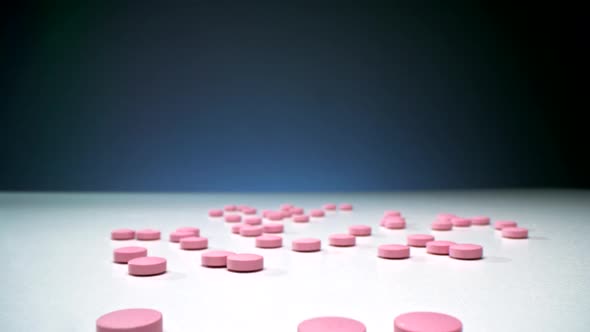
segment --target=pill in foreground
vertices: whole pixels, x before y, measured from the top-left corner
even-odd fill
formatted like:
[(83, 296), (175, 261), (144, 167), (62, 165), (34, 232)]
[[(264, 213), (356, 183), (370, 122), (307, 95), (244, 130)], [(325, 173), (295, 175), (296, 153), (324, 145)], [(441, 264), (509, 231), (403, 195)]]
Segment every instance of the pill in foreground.
[(449, 247), (449, 257), (462, 260), (477, 260), (483, 258), (483, 247), (479, 245), (475, 244), (454, 244)]
[(321, 240), (316, 238), (301, 238), (297, 239), (292, 240), (292, 249), (293, 251), (302, 252), (316, 252), (321, 250)]
[(121, 263), (126, 264), (131, 260), (136, 258), (143, 257), (147, 256), (147, 249), (143, 247), (135, 246), (124, 247), (118, 248), (113, 251), (113, 261), (117, 263)]
[(342, 247), (348, 247), (355, 246), (356, 242), (356, 240), (355, 236), (348, 234), (334, 234), (329, 236), (329, 243), (331, 246)]
[(405, 245), (393, 244), (383, 244), (378, 247), (378, 257), (388, 259), (406, 259), (410, 257), (410, 247)]
[(409, 312), (396, 317), (394, 321), (394, 332), (462, 332), (463, 327), (460, 320), (452, 316), (445, 314), (433, 312)]
[(96, 320), (96, 332), (163, 332), (163, 316), (159, 311), (151, 309), (137, 308), (133, 308), (114, 311), (101, 316)]
[(407, 236), (407, 242), (408, 246), (417, 247), (426, 247), (426, 244), (431, 241), (435, 241), (434, 236), (426, 234), (412, 234)]
[(128, 274), (135, 276), (150, 276), (162, 274), (166, 272), (167, 268), (167, 262), (165, 258), (159, 257), (155, 257), (147, 256), (133, 259), (128, 262)]
[(138, 230), (136, 233), (136, 239), (142, 241), (147, 241), (160, 240), (161, 236), (161, 232), (159, 230), (151, 229), (141, 229), (143, 230)]
[(263, 270), (264, 266), (264, 261), (263, 256), (258, 255), (254, 254), (236, 254), (227, 256), (227, 270), (235, 272), (254, 272)]
[(505, 227), (501, 230), (502, 234), (502, 237), (512, 239), (524, 239), (528, 238), (528, 229), (520, 227)]
[(111, 239), (114, 240), (131, 240), (135, 238), (135, 231), (131, 229), (123, 228), (121, 229), (117, 229), (112, 231), (111, 234)]
[(212, 250), (206, 252), (201, 255), (201, 262), (202, 266), (209, 267), (226, 267), (227, 261), (227, 257), (235, 254), (234, 252), (222, 250)]
[(366, 328), (364, 324), (359, 321), (352, 319), (344, 317), (317, 317), (306, 320), (302, 322), (298, 325), (297, 332), (366, 332)]

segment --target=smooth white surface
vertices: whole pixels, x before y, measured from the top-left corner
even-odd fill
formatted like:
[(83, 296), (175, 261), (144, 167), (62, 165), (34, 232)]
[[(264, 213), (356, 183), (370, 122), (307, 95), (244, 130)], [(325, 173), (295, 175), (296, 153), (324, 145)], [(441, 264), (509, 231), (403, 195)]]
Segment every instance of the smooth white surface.
[[(2, 250), (0, 312), (0, 331), (93, 331), (98, 316), (113, 310), (132, 307), (154, 308), (163, 312), (165, 332), (212, 331), (295, 331), (298, 323), (310, 317), (332, 315), (349, 317), (363, 322), (370, 331), (393, 331), (393, 319), (399, 314), (411, 311), (438, 311), (458, 317), (464, 324), (464, 331), (493, 332), (590, 331), (590, 262), (588, 251), (590, 231), (590, 193), (586, 191), (490, 191), (486, 192), (453, 192), (334, 194), (0, 194), (0, 245)], [(310, 210), (329, 202), (351, 202), (355, 211), (328, 213), (324, 220), (301, 224), (285, 220), (284, 249), (257, 249), (254, 238), (244, 238), (230, 232), (231, 225), (208, 217), (208, 210), (230, 204), (248, 204), (262, 211), (289, 202)], [(242, 274), (200, 267), (200, 251), (182, 251), (177, 243), (167, 242), (169, 233), (182, 226), (197, 226), (209, 241), (210, 248), (263, 254), (266, 269), (260, 273)], [(430, 233), (440, 240), (483, 244), (485, 260), (463, 261), (426, 254), (425, 249), (412, 248), (410, 260), (394, 261), (377, 259), (377, 245), (387, 243), (405, 243), (405, 236), (411, 233)], [(474, 226), (447, 232), (432, 232), (429, 227), (436, 214), (442, 212), (456, 213), (462, 216), (489, 215), (493, 220), (511, 219), (530, 229), (530, 240), (505, 240), (490, 226)], [(137, 244), (147, 247), (150, 255), (167, 257), (169, 272), (163, 276), (138, 278), (127, 275), (127, 266), (111, 263), (113, 248)], [(352, 224), (373, 225), (373, 236), (358, 239), (354, 248), (334, 248), (327, 245), (329, 234), (343, 232)], [(110, 230), (121, 227), (158, 229), (163, 232), (161, 241), (110, 241)], [(407, 230), (387, 230), (377, 225), (385, 209), (401, 210), (408, 224)], [(317, 253), (296, 253), (289, 249), (293, 237), (321, 237), (324, 251)]]

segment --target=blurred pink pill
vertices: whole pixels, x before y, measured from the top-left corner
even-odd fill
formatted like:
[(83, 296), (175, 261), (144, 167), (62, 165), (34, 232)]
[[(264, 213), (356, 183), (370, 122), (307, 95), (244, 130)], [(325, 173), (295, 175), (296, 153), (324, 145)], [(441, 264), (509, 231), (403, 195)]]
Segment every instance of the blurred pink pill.
[(337, 205), (332, 203), (328, 203), (328, 204), (323, 205), (323, 209), (325, 210), (332, 211), (336, 210), (337, 206)]
[(279, 212), (281, 213), (283, 218), (290, 218), (292, 216), (292, 212), (291, 214), (290, 210), (284, 210)]
[(462, 323), (455, 317), (444, 314), (432, 312), (410, 312), (397, 316), (394, 321), (394, 332), (462, 332)]
[(167, 262), (165, 258), (159, 257), (149, 257), (142, 257), (133, 259), (128, 262), (128, 274), (136, 276), (148, 276), (161, 274), (166, 272)]
[(253, 215), (257, 213), (257, 209), (248, 207), (244, 209), (243, 208), (242, 212), (247, 215)]
[(455, 217), (451, 219), (452, 224), (456, 227), (467, 227), (471, 226), (471, 220), (469, 219), (457, 217)]
[(240, 222), (242, 218), (241, 217), (240, 215), (235, 214), (225, 215), (225, 221), (228, 222), (232, 223), (233, 222)]
[(397, 216), (401, 217), (401, 213), (400, 211), (392, 210), (387, 210), (385, 211), (383, 216), (385, 217), (392, 216)]
[(473, 244), (455, 244), (450, 246), (449, 251), (449, 256), (456, 259), (466, 260), (470, 260), (481, 259), (483, 256), (483, 247), (479, 245)]
[(199, 236), (200, 234), (200, 229), (195, 227), (182, 227), (175, 230), (178, 232), (189, 232), (193, 233), (194, 236)]
[(293, 251), (304, 252), (315, 252), (321, 250), (321, 241), (320, 239), (310, 238), (299, 238), (301, 239), (296, 239), (292, 241), (292, 249)]
[(113, 251), (113, 261), (117, 263), (126, 263), (132, 259), (147, 256), (147, 249), (143, 247), (133, 246), (125, 247), (118, 248)]
[(304, 210), (303, 208), (295, 207), (290, 210), (293, 216), (294, 215), (300, 215), (304, 214)]
[(181, 249), (186, 250), (199, 250), (206, 249), (208, 246), (208, 239), (203, 237), (193, 236), (194, 237), (190, 237), (182, 238), (180, 241), (180, 245)]
[(388, 216), (383, 220), (383, 224), (386, 228), (391, 229), (403, 229), (406, 227), (406, 223), (404, 218), (397, 216)]
[(262, 235), (263, 231), (263, 226), (257, 225), (242, 225), (242, 226), (239, 231), (240, 235), (247, 237), (253, 237), (257, 236)]
[(517, 223), (514, 221), (496, 221), (494, 224), (494, 228), (497, 230), (501, 230), (506, 227), (517, 227)]
[(349, 211), (353, 210), (353, 208), (352, 204), (344, 203), (340, 205), (339, 209), (345, 211)]
[(259, 217), (247, 217), (249, 218), (245, 218), (244, 223), (250, 225), (258, 225), (262, 224), (262, 219)]
[(356, 236), (370, 236), (371, 234), (371, 227), (366, 225), (354, 225), (349, 227), (349, 234)]
[(306, 320), (300, 323), (297, 328), (297, 332), (366, 332), (366, 328), (364, 324), (356, 320), (348, 318), (342, 317), (317, 317), (310, 319)]
[(502, 232), (502, 237), (506, 238), (515, 239), (524, 239), (528, 238), (528, 229), (519, 227), (504, 227), (501, 232)]
[(208, 215), (211, 217), (222, 217), (223, 215), (223, 210), (217, 209), (211, 209), (213, 210), (209, 210)]
[(450, 221), (449, 220), (437, 219), (431, 225), (432, 230), (443, 231), (447, 231), (452, 229), (453, 227), (453, 223)]
[(281, 233), (284, 231), (284, 227), (282, 223), (273, 223), (271, 224), (267, 224), (263, 225), (263, 232), (266, 233)]
[(309, 222), (309, 216), (305, 215), (297, 215), (293, 217), (293, 221), (299, 223), (305, 223)]
[(448, 255), (450, 246), (455, 244), (454, 242), (448, 241), (431, 241), (426, 244), (427, 252), (431, 254), (442, 255)]
[(278, 211), (270, 211), (266, 214), (266, 218), (273, 221), (278, 221), (282, 220), (284, 216), (282, 212)]
[(143, 230), (138, 230), (136, 233), (136, 239), (138, 240), (145, 241), (156, 240), (160, 240), (161, 236), (161, 232), (159, 230), (149, 229), (141, 229)]
[(181, 232), (177, 231), (170, 233), (169, 239), (170, 241), (175, 243), (179, 242), (182, 238), (194, 236), (194, 233), (192, 232), (183, 231)]
[(125, 229), (117, 229), (112, 231), (111, 234), (111, 239), (114, 240), (130, 240), (135, 238), (135, 231), (131, 229), (127, 229), (123, 228)]
[(240, 230), (243, 224), (235, 224), (231, 226), (231, 232), (235, 234), (240, 234)]
[(282, 247), (282, 237), (273, 235), (261, 235), (256, 238), (256, 247), (261, 248), (278, 248)]
[(237, 206), (233, 205), (226, 205), (224, 208), (224, 210), (229, 212), (238, 211)]
[(473, 225), (489, 225), (490, 223), (490, 218), (485, 216), (477, 216), (469, 218), (472, 222)]
[(150, 309), (134, 308), (114, 311), (101, 316), (96, 320), (96, 332), (163, 332), (163, 321), (162, 314), (158, 311)]
[(281, 210), (289, 210), (293, 208), (294, 206), (291, 204), (281, 204), (280, 209)]
[(431, 241), (434, 241), (434, 237), (432, 235), (424, 234), (413, 234), (407, 236), (407, 243), (409, 246), (418, 247), (426, 247), (426, 244)]
[(439, 213), (436, 219), (441, 220), (446, 220), (450, 221), (453, 218), (458, 217), (454, 214), (450, 213)]
[(396, 244), (386, 244), (378, 246), (378, 257), (389, 259), (405, 259), (410, 257), (410, 249), (408, 246)]
[(236, 208), (236, 210), (242, 212), (249, 207), (246, 205), (237, 205)]
[(329, 236), (329, 243), (331, 246), (344, 247), (354, 246), (356, 244), (356, 240), (355, 236), (348, 234), (334, 234)]
[(262, 256), (254, 254), (235, 254), (227, 256), (227, 268), (229, 271), (240, 272), (253, 272), (262, 270), (264, 265)]
[(325, 216), (325, 212), (323, 210), (315, 209), (313, 210), (311, 210), (310, 213), (311, 217), (323, 217)]
[(227, 260), (227, 256), (236, 254), (233, 252), (221, 250), (214, 250), (212, 251), (207, 251), (201, 255), (201, 265), (208, 267), (225, 267)]

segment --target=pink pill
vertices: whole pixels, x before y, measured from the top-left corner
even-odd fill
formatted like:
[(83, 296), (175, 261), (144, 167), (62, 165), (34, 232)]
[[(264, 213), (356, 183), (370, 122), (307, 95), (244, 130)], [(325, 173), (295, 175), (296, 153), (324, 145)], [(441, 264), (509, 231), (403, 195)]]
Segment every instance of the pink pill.
[(304, 214), (304, 210), (303, 208), (295, 207), (290, 210), (293, 216), (294, 215), (302, 215)]
[(238, 211), (242, 212), (248, 208), (250, 208), (246, 205), (240, 205), (236, 206), (237, 211)]
[(354, 246), (356, 244), (356, 240), (355, 236), (348, 234), (334, 234), (329, 236), (329, 243), (331, 246), (344, 247)]
[(517, 223), (514, 221), (496, 221), (494, 224), (494, 228), (497, 230), (501, 230), (506, 227), (517, 227)]
[(194, 237), (190, 237), (182, 238), (180, 241), (180, 245), (181, 249), (186, 250), (199, 250), (206, 249), (208, 246), (208, 239), (204, 237), (192, 236)]
[(426, 247), (426, 244), (431, 241), (434, 241), (434, 236), (426, 234), (413, 234), (407, 236), (407, 243), (409, 246), (418, 247)]
[(316, 217), (316, 218), (320, 217), (324, 217), (325, 216), (325, 212), (323, 210), (315, 209), (313, 210), (311, 210), (310, 213), (311, 217)]
[(266, 214), (266, 218), (272, 221), (278, 221), (282, 220), (284, 216), (282, 212), (278, 211), (270, 211)]
[(252, 272), (259, 271), (263, 269), (263, 257), (259, 255), (253, 254), (236, 254), (227, 256), (227, 268), (229, 271), (240, 272)]
[(240, 215), (235, 214), (225, 215), (225, 221), (229, 223), (238, 222), (240, 222), (242, 218), (241, 217)]
[(444, 314), (432, 312), (410, 312), (397, 316), (394, 321), (394, 332), (462, 332), (462, 323), (456, 318), (452, 316)]
[(366, 328), (364, 324), (356, 320), (348, 318), (342, 317), (318, 317), (303, 321), (298, 325), (297, 332), (366, 332)]
[(263, 225), (263, 232), (266, 233), (281, 233), (284, 231), (284, 227), (282, 223), (273, 223), (271, 224), (267, 224)]
[(233, 224), (231, 228), (231, 232), (235, 234), (240, 234), (240, 230), (242, 226), (242, 224)]
[(135, 231), (130, 229), (116, 229), (111, 232), (111, 239), (114, 240), (131, 240), (135, 238)]
[(454, 242), (448, 241), (431, 241), (426, 244), (427, 252), (431, 254), (442, 255), (448, 255), (450, 246), (455, 244)]
[(405, 259), (410, 257), (410, 249), (408, 246), (395, 244), (385, 244), (378, 247), (378, 257), (382, 258), (391, 259)]
[(263, 226), (257, 225), (247, 225), (243, 224), (239, 231), (240, 235), (247, 237), (253, 237), (262, 235), (264, 229)]
[(248, 207), (244, 209), (243, 208), (242, 212), (247, 215), (253, 215), (257, 213), (257, 209)]
[(182, 231), (184, 232), (175, 231), (170, 234), (169, 239), (171, 242), (178, 243), (182, 238), (194, 236), (194, 233), (192, 232)]
[(337, 205), (332, 203), (328, 203), (323, 205), (323, 209), (329, 211), (335, 211), (337, 207)]
[(483, 256), (483, 247), (479, 245), (473, 244), (456, 244), (450, 246), (449, 251), (449, 256), (456, 259), (467, 260), (472, 260), (481, 259)]
[(280, 211), (282, 215), (283, 218), (290, 218), (292, 216), (292, 212), (291, 214), (290, 210), (285, 210), (287, 211)]
[(401, 217), (402, 215), (400, 211), (392, 210), (386, 210), (384, 213), (384, 217), (393, 216), (397, 216)]
[(117, 263), (126, 263), (132, 259), (147, 256), (147, 249), (143, 247), (133, 246), (118, 248), (113, 251), (113, 261)]
[(469, 219), (457, 217), (455, 217), (451, 219), (452, 224), (456, 227), (467, 227), (471, 226), (471, 220)]
[(162, 314), (158, 311), (150, 309), (133, 308), (114, 311), (101, 316), (96, 320), (96, 332), (163, 332), (163, 321)]
[(391, 229), (403, 229), (406, 227), (406, 223), (404, 218), (397, 216), (388, 216), (383, 220), (383, 224), (386, 228)]
[(181, 227), (176, 230), (176, 232), (189, 232), (193, 233), (193, 235), (198, 237), (200, 234), (200, 229), (195, 227)]
[(159, 230), (149, 229), (141, 229), (143, 230), (138, 230), (136, 233), (136, 239), (138, 240), (145, 241), (156, 240), (160, 240), (161, 236), (161, 232)]
[(201, 255), (201, 265), (208, 267), (226, 267), (227, 256), (236, 254), (233, 252), (221, 250), (214, 250), (212, 251), (207, 251)]
[(301, 239), (296, 239), (292, 241), (292, 249), (293, 251), (304, 252), (313, 252), (320, 251), (321, 249), (321, 241), (320, 239), (310, 238), (299, 238)]
[(477, 216), (469, 218), (472, 222), (473, 225), (489, 225), (490, 223), (490, 218), (485, 216)]
[(226, 205), (224, 208), (224, 210), (229, 212), (233, 212), (238, 210), (237, 207), (238, 206), (232, 205)]
[(503, 227), (501, 233), (502, 231), (502, 237), (506, 238), (515, 239), (524, 239), (528, 238), (528, 229), (519, 227)]
[(453, 223), (450, 221), (449, 220), (437, 219), (431, 225), (432, 230), (443, 231), (445, 231), (452, 230), (453, 226)]
[(259, 217), (247, 217), (249, 218), (245, 218), (244, 223), (250, 225), (258, 225), (262, 224), (262, 219)]
[(340, 205), (339, 209), (343, 211), (352, 211), (353, 209), (353, 208), (352, 204), (344, 203)]
[(223, 215), (223, 210), (217, 209), (211, 209), (213, 210), (209, 210), (208, 215), (211, 217), (222, 217)]
[(356, 236), (370, 236), (371, 234), (371, 227), (366, 225), (354, 225), (349, 227), (349, 234)]
[(293, 219), (294, 222), (301, 223), (305, 223), (309, 222), (309, 216), (305, 215), (296, 215)]
[(437, 219), (440, 220), (446, 220), (450, 221), (453, 218), (458, 217), (454, 214), (450, 213), (440, 213), (437, 215)]
[(270, 210), (262, 210), (262, 217), (264, 218), (268, 218), (268, 215), (272, 212), (274, 211)]
[(293, 208), (294, 206), (291, 204), (281, 204), (280, 206), (280, 210), (289, 210)]
[(261, 248), (278, 248), (282, 247), (282, 237), (273, 235), (261, 235), (256, 238), (256, 247)]
[(167, 262), (165, 258), (159, 257), (153, 257), (147, 256), (133, 259), (128, 262), (128, 274), (136, 276), (148, 276), (161, 274), (166, 272)]

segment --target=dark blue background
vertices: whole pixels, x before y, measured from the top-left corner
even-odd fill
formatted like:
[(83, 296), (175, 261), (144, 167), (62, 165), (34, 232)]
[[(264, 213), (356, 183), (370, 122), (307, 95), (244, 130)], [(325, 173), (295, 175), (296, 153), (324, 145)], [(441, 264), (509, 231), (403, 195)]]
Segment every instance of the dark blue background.
[(37, 4), (7, 10), (2, 49), (2, 110), (0, 190), (243, 191), (282, 191), (383, 190), (506, 187), (588, 187), (587, 162), (578, 159), (582, 127), (569, 104), (573, 84), (565, 74), (575, 70), (571, 46), (566, 38), (576, 32), (577, 21), (542, 5), (532, 8), (473, 6), (468, 3), (439, 5), (356, 4), (260, 5), (245, 1), (240, 5), (216, 2), (185, 5), (136, 3), (103, 4), (99, 7), (60, 7)]

